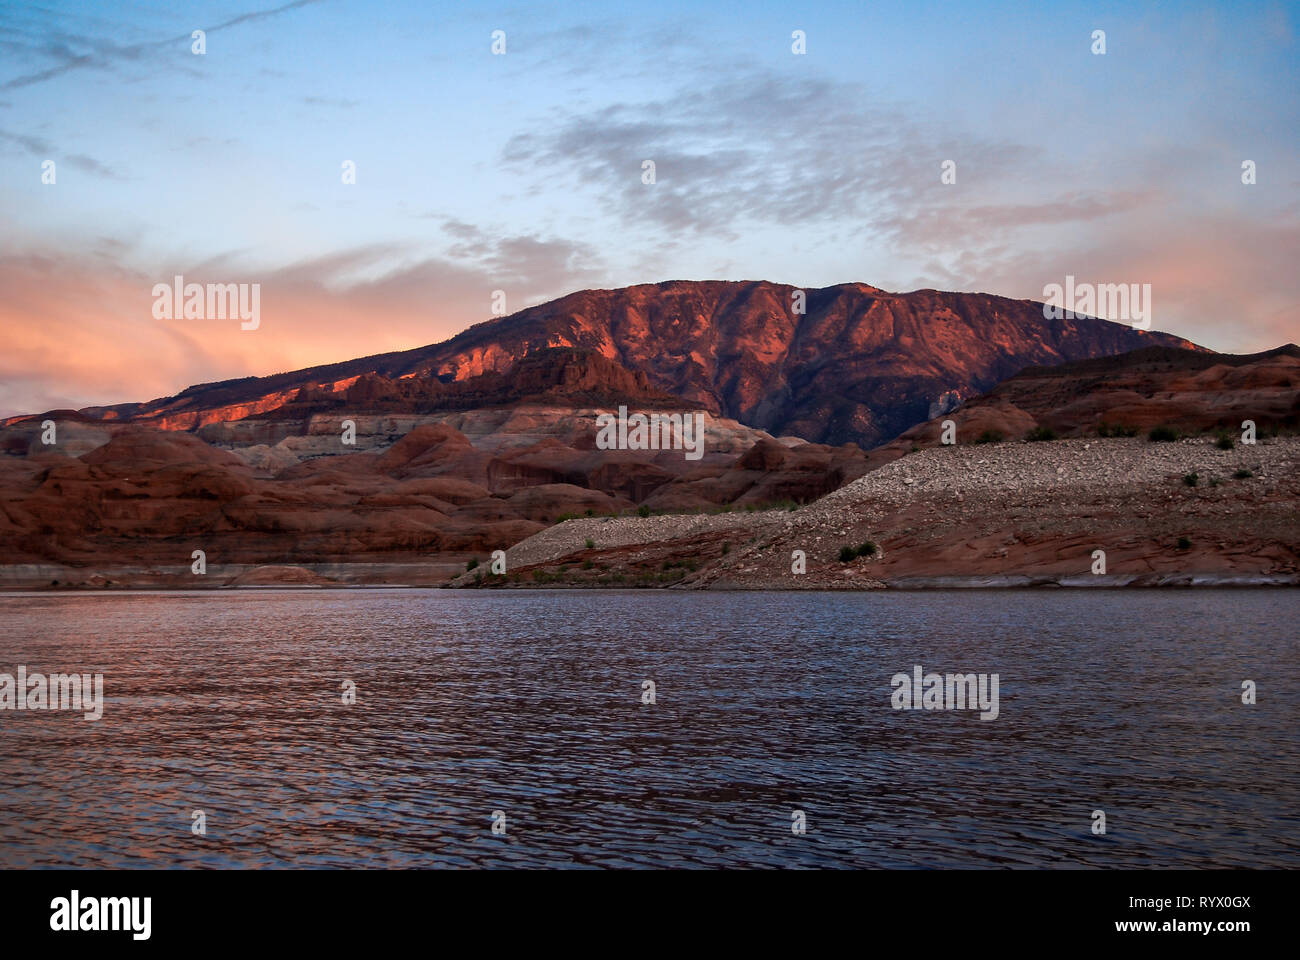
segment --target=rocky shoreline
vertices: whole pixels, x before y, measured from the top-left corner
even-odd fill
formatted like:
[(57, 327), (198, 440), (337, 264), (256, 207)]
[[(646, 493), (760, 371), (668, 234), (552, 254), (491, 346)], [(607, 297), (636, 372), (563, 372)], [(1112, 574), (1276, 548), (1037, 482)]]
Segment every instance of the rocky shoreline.
[[(179, 577), (160, 581), (152, 570), (119, 570), (86, 578), (77, 572), (59, 571), (67, 578), (58, 585), (26, 576), (10, 568), (0, 567), (0, 595), (76, 593), (316, 590), (329, 589), (374, 590), (441, 589), (449, 587), (445, 579), (426, 576), (420, 565), (383, 565), (401, 568), (391, 572), (392, 580), (375, 580), (375, 570), (358, 570), (355, 577), (343, 570), (331, 578), (307, 569), (306, 576), (296, 573), (284, 575), (275, 567), (254, 568), (258, 576), (251, 580), (217, 577), (201, 583)], [(999, 590), (1059, 588), (1080, 589), (1246, 589), (1300, 587), (1300, 574), (1272, 575), (1163, 574), (1120, 576), (1056, 576), (920, 577), (859, 581), (843, 585), (787, 586), (762, 586), (718, 580), (700, 588), (721, 591), (772, 591), (833, 592), (869, 590), (918, 591)], [(506, 580), (493, 588), (517, 590), (547, 590), (640, 589), (650, 584), (553, 583)]]
[[(458, 587), (536, 584), (654, 586), (702, 589), (917, 589), (973, 586), (1167, 586), (1296, 584), (1300, 568), (1300, 438), (1269, 438), (1223, 450), (1211, 436), (1166, 443), (1139, 438), (1100, 438), (962, 445), (924, 449), (881, 467), (813, 503), (791, 511), (572, 520), (540, 532), (506, 551), (506, 576), (488, 577), (471, 570), (452, 581)], [(873, 548), (846, 560), (843, 553), (867, 544)], [(1104, 568), (1099, 568), (1094, 551), (1104, 551)]]

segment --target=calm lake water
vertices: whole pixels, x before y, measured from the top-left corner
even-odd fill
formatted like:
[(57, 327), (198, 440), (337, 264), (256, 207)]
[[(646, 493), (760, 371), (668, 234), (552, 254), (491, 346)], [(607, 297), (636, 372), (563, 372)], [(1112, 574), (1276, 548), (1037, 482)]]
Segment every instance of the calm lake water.
[[(866, 594), (774, 593), (340, 591), (0, 596), (0, 671), (103, 672), (104, 718), (88, 723), (79, 713), (0, 710), (0, 866), (250, 867), (611, 866), (901, 867), (1082, 866), (1300, 867), (1300, 591), (1012, 591)], [(973, 711), (892, 710), (890, 677), (918, 664), (937, 672), (998, 673), (1001, 712), (986, 723)], [(1241, 704), (1242, 680), (1258, 683), (1258, 704)], [(656, 704), (642, 704), (642, 680), (655, 681)], [(791, 833), (793, 810), (805, 812), (807, 834)], [(1093, 835), (1093, 810), (1105, 811), (1107, 834)], [(191, 832), (193, 811), (205, 812), (206, 836)], [(356, 682), (357, 703), (342, 703), (343, 681)], [(505, 813), (505, 835), (492, 834), (494, 811)]]

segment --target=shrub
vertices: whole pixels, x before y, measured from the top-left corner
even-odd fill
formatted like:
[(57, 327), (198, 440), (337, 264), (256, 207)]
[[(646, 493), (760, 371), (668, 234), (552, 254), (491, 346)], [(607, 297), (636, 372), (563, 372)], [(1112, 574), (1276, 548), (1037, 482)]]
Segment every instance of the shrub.
[(1233, 478), (1238, 480), (1247, 479), (1253, 477), (1252, 471), (1248, 469), (1242, 468), (1234, 472)]
[(856, 547), (850, 546), (846, 546), (841, 549), (839, 556), (840, 562), (847, 563), (859, 557), (870, 557), (875, 555), (879, 550), (878, 545), (872, 541), (866, 541)]
[(1171, 427), (1165, 425), (1161, 425), (1153, 428), (1149, 433), (1148, 438), (1151, 442), (1174, 442), (1179, 439), (1179, 435), (1177, 431)]
[(478, 567), (480, 562), (477, 558), (473, 558), (467, 563), (466, 570), (467, 572), (471, 571)]
[(1183, 478), (1183, 483), (1189, 487), (1196, 487), (1199, 481), (1199, 475), (1195, 472), (1187, 473)]
[(792, 512), (799, 506), (798, 502), (790, 498), (782, 498), (780, 499), (760, 502), (753, 505), (754, 509), (760, 511), (777, 511), (788, 510)]
[(648, 505), (642, 504), (637, 509), (637, 516), (644, 518), (649, 516), (651, 511)]
[(1097, 425), (1097, 432), (1099, 437), (1133, 437), (1137, 435), (1138, 431), (1136, 427), (1119, 424), (1112, 424), (1102, 421)]
[(1191, 541), (1185, 536), (1178, 538), (1177, 547), (1181, 550), (1188, 550), (1191, 546)]
[(913, 453), (920, 452), (921, 449), (919, 445), (912, 443), (909, 453)]
[(585, 570), (589, 570), (594, 567), (594, 563), (589, 559), (582, 562), (581, 569)]
[(1003, 441), (1004, 435), (1001, 431), (991, 429), (983, 431), (976, 440), (975, 443), (979, 444), (998, 443)]
[(1230, 450), (1234, 448), (1234, 439), (1229, 435), (1221, 432), (1216, 441), (1216, 446), (1222, 450)]
[(1042, 426), (1038, 426), (1028, 432), (1024, 438), (1028, 441), (1036, 442), (1045, 441), (1052, 441), (1057, 439), (1057, 434), (1050, 427)]
[(730, 543), (724, 543), (722, 547), (722, 555), (727, 555), (730, 551)]
[(587, 549), (591, 549), (595, 547), (594, 540), (590, 538), (585, 538), (585, 546)]

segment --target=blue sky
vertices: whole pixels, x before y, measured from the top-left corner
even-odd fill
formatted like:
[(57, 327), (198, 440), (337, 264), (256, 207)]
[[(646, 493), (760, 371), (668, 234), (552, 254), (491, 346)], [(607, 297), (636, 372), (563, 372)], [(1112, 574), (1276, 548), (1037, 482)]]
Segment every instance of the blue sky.
[[(1218, 349), (1249, 352), (1299, 338), (1300, 76), (1296, 3), (836, 3), (472, 4), (248, 1), (240, 4), (0, 4), (0, 280), (7, 292), (0, 321), (9, 349), (0, 364), (0, 413), (150, 398), (204, 380), (268, 372), (437, 341), (489, 316), (491, 291), (505, 289), (510, 311), (577, 289), (676, 279), (765, 279), (812, 287), (857, 280), (894, 290), (934, 287), (1042, 298), (1044, 285), (1064, 279), (1153, 284), (1154, 325)], [(261, 282), (264, 324), (254, 334), (218, 324), (153, 319), (151, 285), (176, 273), (201, 282)], [(206, 55), (191, 53), (191, 30), (207, 29)], [(506, 55), (491, 54), (492, 30), (506, 31)], [(1257, 163), (1257, 184), (1240, 183), (1244, 159)], [(357, 184), (340, 183), (342, 161), (356, 162)], [(1106, 55), (1090, 52), (1094, 29), (1106, 30)], [(940, 183), (942, 161), (956, 162), (957, 183)], [(806, 32), (807, 54), (791, 53), (793, 30)], [(656, 161), (656, 183), (641, 183), (642, 160)], [(56, 161), (57, 183), (40, 182), (45, 159)]]

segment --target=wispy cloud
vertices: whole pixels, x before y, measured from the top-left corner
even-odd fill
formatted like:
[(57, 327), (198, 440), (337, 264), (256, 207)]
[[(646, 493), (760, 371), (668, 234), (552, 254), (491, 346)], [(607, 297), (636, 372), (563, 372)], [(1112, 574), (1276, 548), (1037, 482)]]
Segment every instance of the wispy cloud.
[(0, 129), (0, 141), (8, 142), (15, 144), (33, 155), (46, 156), (53, 152), (53, 147), (49, 142), (41, 138), (15, 133)]
[[(120, 44), (108, 38), (69, 34), (44, 35), (25, 46), (27, 52), (40, 55), (55, 62), (50, 66), (20, 75), (0, 84), (0, 89), (18, 89), (47, 81), (75, 71), (90, 69), (111, 70), (120, 64), (139, 62), (164, 49), (181, 45), (187, 48), (191, 40), (191, 31), (164, 39), (126, 44)], [(320, 0), (294, 0), (278, 7), (242, 14), (203, 29), (209, 34), (268, 18), (290, 10), (320, 2)], [(24, 49), (24, 45), (11, 42), (11, 49)]]
[[(563, 174), (613, 199), (622, 218), (652, 223), (668, 231), (734, 239), (746, 224), (840, 222), (860, 227), (887, 226), (917, 207), (938, 176), (940, 158), (959, 155), (974, 166), (1025, 162), (1033, 150), (1024, 145), (942, 131), (910, 117), (902, 106), (873, 99), (869, 91), (852, 85), (815, 80), (791, 80), (753, 72), (745, 78), (701, 90), (685, 90), (668, 100), (610, 105), (590, 112), (553, 118), (546, 132), (519, 134), (507, 141), (502, 159), (523, 176), (540, 167), (550, 177)], [(650, 187), (641, 181), (643, 160), (654, 161), (656, 182)]]
[(41, 138), (22, 135), (0, 130), (0, 142), (13, 143), (32, 155), (43, 159), (60, 159), (65, 163), (77, 169), (106, 179), (117, 180), (125, 179), (111, 168), (93, 157), (83, 154), (61, 155), (50, 142)]
[(336, 98), (317, 96), (308, 96), (301, 99), (305, 105), (314, 106), (332, 107), (346, 109), (350, 109), (359, 105), (360, 101), (352, 99), (342, 98)]

